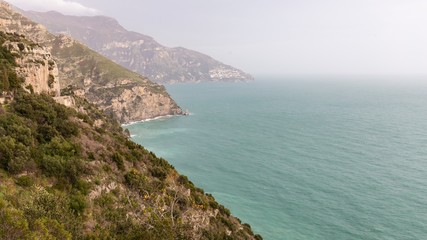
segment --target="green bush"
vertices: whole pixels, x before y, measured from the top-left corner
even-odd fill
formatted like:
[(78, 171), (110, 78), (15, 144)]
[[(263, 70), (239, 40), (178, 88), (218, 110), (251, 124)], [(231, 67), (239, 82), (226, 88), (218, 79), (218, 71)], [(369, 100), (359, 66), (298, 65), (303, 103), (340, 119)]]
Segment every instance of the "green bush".
[(2, 136), (0, 139), (0, 167), (13, 173), (19, 173), (29, 167), (33, 165), (30, 157), (30, 148), (17, 141), (13, 138), (9, 136)]
[(40, 164), (40, 167), (47, 176), (52, 176), (61, 177), (65, 175), (65, 165), (66, 161), (64, 157), (55, 155), (53, 156), (49, 155), (45, 155), (41, 160), (39, 164)]
[(112, 158), (111, 158), (113, 162), (115, 162), (118, 168), (119, 169), (123, 171), (125, 170), (124, 162), (123, 157), (120, 153), (116, 152), (112, 155)]
[(79, 215), (83, 214), (84, 210), (86, 209), (88, 205), (86, 201), (86, 199), (84, 195), (78, 192), (78, 193), (71, 195), (70, 200), (70, 208), (74, 214)]
[(107, 208), (112, 207), (112, 206), (117, 200), (113, 194), (111, 193), (104, 193), (102, 194), (94, 200), (95, 203), (100, 206), (104, 208)]
[(58, 131), (52, 126), (43, 124), (44, 125), (38, 125), (37, 128), (37, 140), (41, 143), (46, 143), (50, 142), (53, 138), (59, 135)]
[(74, 123), (70, 121), (56, 121), (54, 125), (57, 131), (65, 138), (69, 138), (73, 136), (77, 136), (79, 134), (79, 130), (78, 126)]
[(183, 175), (180, 175), (177, 179), (178, 183), (182, 184), (183, 185), (187, 188), (188, 188), (193, 192), (195, 192), (195, 187), (193, 183), (189, 180), (187, 176)]
[(62, 156), (68, 158), (79, 156), (79, 150), (76, 145), (72, 144), (71, 142), (59, 137), (55, 137), (48, 143), (42, 146), (45, 154), (48, 155), (55, 156), (53, 155)]
[(74, 185), (75, 189), (81, 192), (82, 194), (87, 195), (88, 195), (91, 189), (92, 185), (88, 182), (82, 179), (78, 179)]
[(69, 232), (65, 230), (64, 225), (59, 223), (57, 220), (55, 220), (44, 217), (35, 221), (34, 225), (33, 230), (30, 236), (31, 239), (56, 239), (71, 240), (72, 236)]
[(157, 178), (162, 181), (164, 181), (166, 179), (168, 172), (166, 169), (156, 166), (150, 169), (150, 171), (152, 176)]
[(34, 178), (33, 176), (25, 175), (23, 176), (21, 176), (16, 179), (16, 184), (22, 187), (29, 187), (33, 186), (34, 182)]
[(137, 171), (139, 170), (133, 169), (126, 173), (125, 176), (125, 182), (129, 187), (133, 189), (138, 190), (142, 193), (147, 182), (147, 178), (142, 174)]
[(29, 228), (28, 227), (28, 223), (22, 211), (17, 209), (16, 209), (7, 202), (0, 198), (0, 239), (25, 239), (28, 235)]
[(226, 208), (222, 205), (220, 205), (219, 208), (220, 213), (227, 215), (225, 216), (230, 216), (231, 215), (230, 210)]
[(27, 218), (34, 221), (41, 218), (46, 217), (54, 219), (61, 219), (67, 216), (67, 208), (63, 208), (67, 206), (67, 202), (65, 198), (60, 195), (56, 195), (55, 193), (51, 193), (47, 191), (47, 190), (43, 188), (38, 186), (34, 186), (29, 193), (29, 196), (26, 200), (23, 209)]
[(33, 146), (34, 142), (33, 135), (34, 137), (33, 125), (31, 122), (25, 121), (25, 119), (9, 113), (0, 114), (0, 136), (8, 136), (15, 139), (16, 141), (21, 143), (26, 146)]

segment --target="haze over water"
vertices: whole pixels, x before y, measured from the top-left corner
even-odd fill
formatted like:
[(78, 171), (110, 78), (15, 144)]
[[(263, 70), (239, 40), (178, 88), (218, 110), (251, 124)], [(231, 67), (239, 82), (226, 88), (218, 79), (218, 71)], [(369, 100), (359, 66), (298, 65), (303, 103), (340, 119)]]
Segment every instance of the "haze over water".
[(259, 81), (251, 83), (180, 85), (166, 86), (171, 95), (184, 109), (188, 108), (192, 115), (145, 122), (128, 126), (135, 141), (168, 160), (182, 173), (189, 176), (196, 185), (211, 193), (235, 215), (251, 225), (255, 232), (259, 233), (266, 239), (427, 239), (427, 85), (419, 82), (403, 83), (405, 79), (399, 82), (373, 81), (366, 78), (362, 81), (324, 80), (319, 81), (298, 79), (278, 81)]

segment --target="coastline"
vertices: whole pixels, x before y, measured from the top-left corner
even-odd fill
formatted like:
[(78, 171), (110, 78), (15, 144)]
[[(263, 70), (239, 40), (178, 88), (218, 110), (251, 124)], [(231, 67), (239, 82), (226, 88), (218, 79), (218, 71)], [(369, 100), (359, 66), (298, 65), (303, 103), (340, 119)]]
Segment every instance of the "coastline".
[(146, 122), (157, 120), (170, 118), (175, 117), (182, 116), (186, 116), (182, 114), (177, 114), (179, 115), (166, 115), (158, 116), (153, 118), (149, 118), (141, 120), (131, 122), (127, 123), (121, 124), (122, 127), (130, 126), (136, 124)]
[(153, 118), (149, 118), (141, 120), (129, 122), (130, 123), (124, 123), (120, 125), (123, 127), (130, 126), (135, 124), (152, 121), (156, 120), (172, 118), (173, 117), (184, 116), (188, 116), (193, 115), (192, 113), (187, 110), (179, 114), (171, 114), (159, 116)]

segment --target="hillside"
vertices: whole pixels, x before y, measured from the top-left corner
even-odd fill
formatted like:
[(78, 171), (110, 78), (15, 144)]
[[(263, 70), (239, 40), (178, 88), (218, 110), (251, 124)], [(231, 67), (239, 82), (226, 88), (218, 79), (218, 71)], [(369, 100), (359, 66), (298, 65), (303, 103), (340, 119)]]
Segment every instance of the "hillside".
[(37, 44), (44, 46), (50, 51), (59, 69), (58, 77), (61, 83), (60, 85), (61, 89), (73, 89), (74, 94), (85, 98), (96, 105), (109, 114), (114, 115), (122, 123), (126, 123), (159, 116), (181, 114), (182, 111), (172, 98), (168, 94), (163, 86), (152, 82), (146, 78), (127, 69), (104, 57), (80, 43), (67, 36), (63, 35), (56, 36), (48, 32), (46, 28), (30, 20), (12, 9), (7, 3), (0, 1), (0, 31), (22, 34)]
[(29, 18), (44, 25), (52, 32), (56, 34), (63, 33), (70, 35), (88, 46), (92, 49), (111, 59), (117, 63), (131, 70), (139, 73), (159, 83), (199, 82), (208, 81), (244, 81), (253, 80), (252, 76), (242, 71), (222, 63), (204, 54), (180, 47), (176, 48), (165, 47), (157, 42), (151, 37), (138, 33), (129, 31), (124, 28), (113, 18), (102, 16), (87, 17), (81, 16), (68, 16), (55, 12), (48, 12), (44, 13), (29, 11), (23, 11), (22, 13)]
[[(27, 66), (18, 62), (28, 54), (25, 49), (38, 48), (36, 43), (29, 40), (22, 35), (0, 32), (0, 70), (2, 78), (0, 84), (0, 96), (3, 100), (0, 105), (0, 239), (258, 239), (262, 238), (252, 233), (250, 227), (231, 215), (228, 209), (217, 203), (213, 197), (195, 186), (187, 177), (180, 175), (168, 162), (129, 140), (120, 125), (83, 98), (73, 96), (74, 108), (69, 108), (56, 102), (47, 88), (38, 93), (29, 87), (33, 84), (25, 81), (25, 71), (20, 71)], [(16, 51), (15, 46), (21, 46), (22, 51)]]

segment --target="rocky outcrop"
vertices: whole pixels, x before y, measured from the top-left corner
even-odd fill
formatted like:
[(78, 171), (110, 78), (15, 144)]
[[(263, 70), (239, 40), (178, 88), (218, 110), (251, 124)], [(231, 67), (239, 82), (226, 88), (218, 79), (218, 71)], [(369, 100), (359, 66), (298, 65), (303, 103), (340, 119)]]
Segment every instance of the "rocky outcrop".
[(33, 44), (29, 45), (24, 43), (25, 41), (16, 42), (6, 41), (2, 46), (7, 46), (12, 53), (17, 56), (15, 60), (18, 65), (16, 69), (17, 74), (25, 79), (24, 87), (29, 91), (32, 91), (36, 93), (45, 93), (58, 98), (60, 94), (60, 89), (58, 68), (50, 53), (46, 48)]
[(197, 82), (208, 81), (244, 81), (253, 80), (252, 76), (240, 70), (220, 62), (204, 54), (184, 48), (171, 48), (163, 46), (155, 41), (153, 38), (139, 33), (127, 31), (114, 19), (102, 16), (89, 17), (73, 16), (66, 16), (56, 12), (49, 12), (45, 13), (35, 12), (23, 12), (23, 14), (37, 22), (44, 24), (52, 33), (66, 33), (77, 39), (96, 51), (125, 67), (146, 76), (155, 81), (161, 83)]
[[(28, 92), (41, 93), (45, 93), (57, 98), (60, 94), (60, 88), (58, 76), (58, 68), (50, 53), (46, 48), (32, 42), (25, 38), (25, 36), (14, 33), (6, 33), (2, 31), (0, 33), (1, 57), (4, 58), (1, 63), (1, 80), (8, 83), (2, 87), (6, 94), (14, 91), (9, 88), (13, 86), (16, 90), (16, 83), (19, 82)], [(13, 74), (9, 71), (13, 70)]]
[(127, 123), (160, 116), (182, 114), (182, 110), (169, 95), (164, 87), (151, 81), (116, 64), (94, 52), (66, 35), (59, 35), (52, 43), (52, 52), (57, 58), (62, 80), (70, 86), (71, 86), (73, 94), (83, 97), (99, 106), (102, 110), (115, 115), (120, 122)]
[[(37, 43), (40, 49), (33, 53), (29, 53), (23, 61), (28, 62), (32, 61), (34, 65), (28, 65), (27, 73), (34, 72), (36, 76), (28, 74), (26, 79), (34, 88), (37, 82), (37, 88), (43, 89), (46, 87), (42, 81), (47, 80), (48, 88), (50, 80), (54, 77), (54, 87), (58, 85), (57, 78), (61, 81), (60, 87), (71, 89), (77, 94), (96, 104), (102, 109), (116, 116), (123, 123), (142, 120), (159, 116), (179, 114), (183, 112), (166, 91), (164, 87), (150, 81), (145, 77), (128, 70), (95, 52), (67, 35), (56, 36), (48, 32), (46, 28), (41, 25), (35, 23), (12, 9), (7, 3), (0, 1), (0, 31), (11, 32), (24, 35), (30, 40)], [(56, 66), (50, 71), (49, 67), (53, 64), (49, 63), (48, 50), (52, 53), (52, 57), (60, 72), (55, 70)], [(41, 76), (47, 76), (47, 79), (42, 79), (41, 83), (35, 80), (40, 80)]]
[[(159, 93), (151, 93), (144, 87), (138, 86), (134, 86), (129, 88), (125, 88), (119, 95), (111, 100), (111, 107), (104, 109), (108, 112), (120, 112), (117, 116), (122, 122), (128, 122), (135, 121), (139, 119), (145, 119), (153, 117), (160, 116), (164, 115), (164, 113), (168, 113), (171, 115), (177, 114), (177, 112), (167, 112), (170, 110), (168, 108), (172, 103), (170, 98)], [(143, 111), (138, 111), (137, 105), (141, 103), (140, 99), (142, 98), (144, 99), (141, 104), (146, 107), (142, 107)], [(121, 109), (125, 109), (125, 111), (120, 111)], [(130, 107), (128, 103), (131, 103)]]

